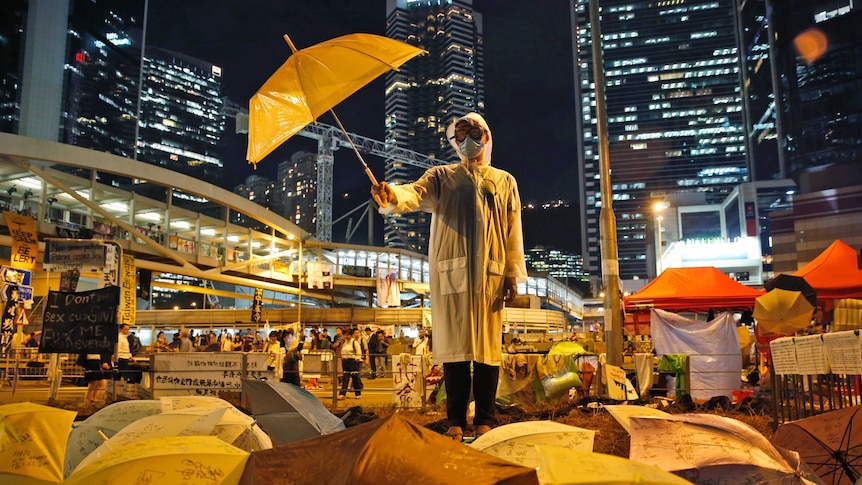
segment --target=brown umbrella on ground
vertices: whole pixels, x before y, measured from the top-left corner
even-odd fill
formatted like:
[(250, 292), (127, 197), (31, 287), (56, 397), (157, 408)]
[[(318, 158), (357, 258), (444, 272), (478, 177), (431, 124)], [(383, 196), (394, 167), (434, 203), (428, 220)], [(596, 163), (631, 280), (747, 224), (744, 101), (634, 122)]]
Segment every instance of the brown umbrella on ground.
[[(265, 484), (317, 485), (322, 484), (378, 485), (412, 483), (448, 485), (454, 483), (514, 485), (539, 485), (536, 470), (505, 461), (473, 449), (413, 423), (396, 414), (386, 418), (359, 425), (340, 432), (252, 453), (240, 483), (244, 485)], [(321, 466), (320, 459), (325, 459), (328, 466)]]
[(801, 457), (824, 482), (835, 485), (843, 484), (852, 485), (862, 477), (862, 406), (854, 406), (787, 423), (778, 428), (772, 437), (772, 444), (798, 452)]

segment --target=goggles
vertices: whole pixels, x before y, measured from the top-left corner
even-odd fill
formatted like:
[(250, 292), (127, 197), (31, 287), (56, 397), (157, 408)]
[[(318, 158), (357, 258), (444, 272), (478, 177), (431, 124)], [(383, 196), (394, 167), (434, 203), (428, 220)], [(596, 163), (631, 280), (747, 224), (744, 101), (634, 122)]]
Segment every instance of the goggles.
[(473, 139), (478, 141), (482, 139), (486, 131), (481, 127), (468, 124), (463, 124), (455, 127), (454, 134), (450, 139), (454, 139), (459, 143), (465, 140), (468, 135)]

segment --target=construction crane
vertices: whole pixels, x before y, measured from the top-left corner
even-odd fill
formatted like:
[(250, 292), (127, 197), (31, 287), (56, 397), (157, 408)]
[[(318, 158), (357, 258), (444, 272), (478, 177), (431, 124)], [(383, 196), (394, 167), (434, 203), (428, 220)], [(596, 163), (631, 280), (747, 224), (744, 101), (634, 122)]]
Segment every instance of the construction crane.
[[(316, 221), (317, 229), (316, 236), (319, 241), (332, 242), (332, 198), (334, 158), (332, 153), (339, 148), (351, 148), (350, 142), (338, 127), (319, 122), (305, 126), (297, 135), (317, 140), (318, 144), (317, 163), (317, 200)], [(381, 157), (387, 161), (394, 160), (424, 169), (441, 164), (441, 161), (414, 151), (389, 145), (381, 141), (350, 133), (351, 140), (360, 152)], [(226, 116), (236, 118), (236, 134), (248, 134), (248, 109), (228, 99), (224, 98), (223, 111)]]

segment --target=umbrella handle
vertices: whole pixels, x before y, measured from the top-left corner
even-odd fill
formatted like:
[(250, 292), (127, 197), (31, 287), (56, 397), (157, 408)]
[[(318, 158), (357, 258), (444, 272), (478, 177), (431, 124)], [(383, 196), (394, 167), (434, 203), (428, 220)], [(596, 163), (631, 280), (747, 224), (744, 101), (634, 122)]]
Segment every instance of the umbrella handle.
[(379, 185), (378, 181), (371, 171), (369, 167), (363, 158), (357, 147), (356, 147), (349, 134), (332, 108), (329, 112), (332, 114), (336, 121), (339, 127), (349, 143), (362, 164), (365, 172), (368, 177), (374, 186)]

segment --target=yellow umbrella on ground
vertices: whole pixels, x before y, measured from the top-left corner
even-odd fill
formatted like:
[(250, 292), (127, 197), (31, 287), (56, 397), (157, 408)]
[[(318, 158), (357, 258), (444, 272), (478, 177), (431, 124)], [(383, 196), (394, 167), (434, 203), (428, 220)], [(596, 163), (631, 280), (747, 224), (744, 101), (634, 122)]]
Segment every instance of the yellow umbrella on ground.
[(537, 466), (537, 474), (541, 485), (572, 485), (576, 484), (621, 485), (633, 484), (642, 485), (690, 485), (691, 482), (656, 467), (637, 462), (621, 457), (598, 453), (581, 451), (555, 447), (535, 446), (541, 461)]
[[(379, 76), (390, 70), (398, 69), (403, 63), (425, 51), (408, 44), (382, 36), (370, 34), (350, 34), (323, 42), (298, 51), (288, 37), (284, 36), (294, 54), (270, 77), (250, 100), (249, 113), (249, 141), (247, 155), (248, 161), (255, 165), (275, 148), (342, 101)], [(376, 181), (355, 146), (354, 150), (372, 181)], [(348, 135), (336, 116), (339, 127)]]
[(269, 436), (256, 424), (255, 419), (238, 410), (233, 404), (221, 398), (210, 396), (170, 396), (161, 398), (161, 404), (162, 412), (177, 412), (187, 409), (223, 409), (224, 413), (214, 428), (212, 435), (217, 437), (232, 445), (249, 452), (272, 448), (273, 444)]
[(630, 420), (632, 417), (655, 416), (669, 416), (669, 413), (653, 408), (637, 405), (605, 405), (604, 407), (619, 423), (627, 432), (631, 433), (631, 427)]
[(63, 478), (63, 461), (66, 444), (76, 413), (69, 411), (28, 402), (0, 405), (0, 482), (4, 485), (13, 485), (59, 483)]
[(791, 334), (809, 326), (815, 308), (802, 292), (775, 288), (756, 299), (753, 315), (759, 325), (770, 333)]
[(172, 436), (135, 442), (123, 446), (75, 471), (63, 485), (126, 484), (168, 485), (182, 484), (191, 485), (237, 485), (250, 454), (213, 437), (207, 436)]
[(552, 446), (569, 449), (585, 451), (592, 451), (595, 431), (550, 421), (527, 421), (525, 422), (513, 423), (495, 428), (479, 437), (469, 445), (473, 448), (509, 461), (517, 461), (512, 458), (523, 454), (525, 448), (529, 448), (537, 445)]

